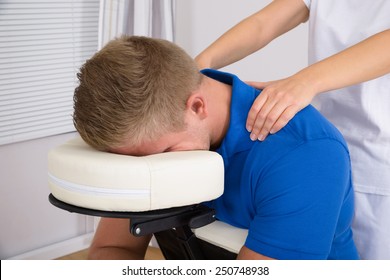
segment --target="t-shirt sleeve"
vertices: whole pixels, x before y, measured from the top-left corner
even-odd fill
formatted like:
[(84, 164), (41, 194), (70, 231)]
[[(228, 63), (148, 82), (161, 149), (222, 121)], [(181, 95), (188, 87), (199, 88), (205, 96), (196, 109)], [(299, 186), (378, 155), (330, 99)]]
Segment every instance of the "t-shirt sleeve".
[[(340, 226), (340, 213), (344, 198), (351, 187), (350, 161), (348, 152), (342, 144), (334, 140), (324, 139), (305, 143), (299, 146), (265, 168), (260, 174), (251, 176), (256, 185), (254, 195), (256, 210), (255, 216), (250, 225), (249, 232), (245, 246), (254, 251), (269, 257), (280, 259), (326, 259), (330, 251), (334, 235), (336, 230), (336, 226)], [(349, 217), (345, 217), (345, 227), (349, 227)]]

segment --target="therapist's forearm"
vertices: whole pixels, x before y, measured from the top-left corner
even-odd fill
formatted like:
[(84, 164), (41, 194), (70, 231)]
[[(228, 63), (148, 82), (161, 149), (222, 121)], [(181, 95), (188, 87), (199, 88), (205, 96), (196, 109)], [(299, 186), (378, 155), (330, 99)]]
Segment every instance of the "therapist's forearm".
[(294, 75), (297, 78), (307, 84), (311, 84), (314, 88), (315, 92), (319, 93), (352, 85), (367, 81), (384, 75), (390, 72), (390, 28), (373, 36), (343, 51), (328, 58), (318, 62), (306, 68)]
[(272, 40), (303, 22), (307, 20), (308, 16), (308, 11), (302, 0), (275, 0), (258, 12), (250, 16), (242, 21), (224, 34), (213, 43), (195, 58), (200, 68), (213, 68), (217, 69), (226, 66), (239, 60), (253, 53), (262, 48), (272, 41)]

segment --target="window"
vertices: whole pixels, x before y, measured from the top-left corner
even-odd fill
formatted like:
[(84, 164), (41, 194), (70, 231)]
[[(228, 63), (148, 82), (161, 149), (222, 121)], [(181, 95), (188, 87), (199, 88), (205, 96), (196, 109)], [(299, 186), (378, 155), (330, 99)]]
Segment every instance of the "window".
[(21, 1), (11, 0), (1, 0), (0, 5), (0, 145), (15, 142), (68, 132), (75, 130), (72, 122), (73, 102), (73, 93), (77, 83), (76, 74), (83, 63), (97, 51), (99, 18), (99, 0), (42, 0), (38, 1), (28, 0)]

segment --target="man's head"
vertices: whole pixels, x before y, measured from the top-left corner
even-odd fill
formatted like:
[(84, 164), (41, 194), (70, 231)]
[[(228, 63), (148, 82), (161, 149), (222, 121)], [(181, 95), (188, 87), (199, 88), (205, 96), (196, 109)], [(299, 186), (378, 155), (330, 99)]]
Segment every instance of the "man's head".
[(135, 36), (129, 37), (125, 36), (110, 42), (83, 65), (78, 75), (79, 83), (74, 95), (74, 124), (83, 139), (94, 148), (104, 151), (120, 151), (124, 144), (137, 146), (145, 142), (152, 142), (169, 133), (180, 133), (186, 128), (186, 119), (185, 112), (189, 97), (200, 85), (202, 75), (199, 72), (193, 59), (180, 48), (174, 44), (163, 40)]

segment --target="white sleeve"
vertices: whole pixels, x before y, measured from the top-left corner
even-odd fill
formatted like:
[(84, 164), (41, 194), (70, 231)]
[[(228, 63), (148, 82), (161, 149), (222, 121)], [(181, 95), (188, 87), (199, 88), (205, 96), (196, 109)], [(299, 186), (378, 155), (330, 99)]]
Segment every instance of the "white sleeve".
[(307, 7), (309, 10), (310, 8), (310, 6), (312, 1), (310, 0), (303, 0), (303, 1)]

